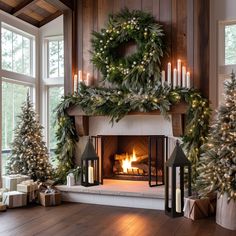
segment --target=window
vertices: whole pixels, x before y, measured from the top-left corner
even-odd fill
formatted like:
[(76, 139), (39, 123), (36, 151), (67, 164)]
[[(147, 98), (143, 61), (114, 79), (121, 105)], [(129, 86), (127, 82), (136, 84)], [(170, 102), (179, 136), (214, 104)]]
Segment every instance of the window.
[(225, 60), (225, 65), (231, 65), (236, 64), (236, 24), (231, 24), (233, 25), (225, 25)]
[[(46, 134), (47, 139), (47, 143), (50, 151), (50, 157), (53, 162), (54, 152), (57, 143), (56, 136), (57, 125), (55, 124), (56, 119), (54, 110), (61, 100), (61, 98), (64, 94), (64, 42), (62, 36), (49, 37), (45, 38), (44, 49), (44, 56), (42, 59), (47, 63), (44, 63), (45, 67), (44, 68), (44, 76), (43, 80), (45, 91), (45, 103), (48, 106), (44, 108), (44, 112), (47, 118), (44, 122), (44, 126), (46, 127), (47, 135)], [(55, 161), (53, 164), (56, 165)]]
[(56, 78), (63, 77), (64, 75), (64, 43), (62, 39), (55, 40), (49, 39), (48, 42), (48, 77), (51, 78)]
[[(0, 156), (2, 173), (5, 174), (5, 166), (6, 160), (11, 151), (11, 144), (14, 138), (14, 130), (17, 124), (19, 112), (21, 111), (21, 107), (27, 96), (28, 91), (29, 92), (33, 102), (37, 102), (35, 94), (37, 81), (35, 73), (35, 42), (38, 30), (38, 29), (30, 27), (23, 23), (17, 23), (19, 27), (16, 28), (11, 25), (16, 21), (10, 16), (3, 16), (0, 21), (0, 31), (1, 35), (0, 46), (1, 55), (0, 66), (0, 120), (1, 134), (0, 145), (1, 149)], [(3, 18), (7, 22), (2, 22)]]
[(236, 72), (236, 21), (221, 21), (223, 22), (219, 22), (219, 35), (218, 46), (219, 50), (218, 57), (218, 105), (224, 102), (224, 98), (222, 95), (224, 92), (224, 81), (230, 78), (230, 74), (232, 71)]
[(5, 24), (2, 24), (2, 30), (1, 28), (2, 34), (2, 55), (1, 53), (2, 61), (2, 69), (5, 70), (14, 72), (30, 76), (33, 76), (33, 59), (32, 55), (33, 47), (33, 37), (25, 34), (21, 32), (17, 32), (17, 30), (10, 26)]

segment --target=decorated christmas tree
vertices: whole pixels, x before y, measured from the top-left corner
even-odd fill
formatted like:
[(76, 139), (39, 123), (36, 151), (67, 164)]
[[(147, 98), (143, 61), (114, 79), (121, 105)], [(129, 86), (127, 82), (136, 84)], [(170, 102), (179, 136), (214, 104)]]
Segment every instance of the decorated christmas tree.
[(14, 133), (15, 133), (14, 139), (12, 145), (12, 150), (11, 154), (8, 159), (6, 166), (7, 174), (22, 174), (30, 176), (32, 179), (37, 180), (44, 181), (51, 178), (52, 173), (52, 169), (51, 165), (49, 161), (48, 151), (44, 141), (42, 137), (42, 130), (43, 128), (40, 124), (38, 120), (32, 104), (30, 100), (29, 94), (28, 93), (26, 102), (23, 103), (21, 113), (18, 117), (19, 118), (17, 126)]
[(225, 82), (225, 104), (220, 106), (217, 112), (216, 120), (213, 124), (211, 128), (209, 136), (208, 141), (203, 147), (204, 154), (202, 155), (200, 163), (198, 170), (200, 174), (198, 180), (198, 184), (200, 195), (204, 195), (213, 191), (218, 190), (221, 194), (228, 193), (228, 200), (232, 199), (236, 199), (236, 83), (235, 74), (232, 72), (230, 80)]

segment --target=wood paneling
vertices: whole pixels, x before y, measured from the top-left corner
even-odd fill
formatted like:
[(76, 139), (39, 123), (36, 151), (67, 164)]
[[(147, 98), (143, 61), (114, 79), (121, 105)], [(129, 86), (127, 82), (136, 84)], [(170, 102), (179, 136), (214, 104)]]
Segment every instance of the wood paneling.
[[(162, 68), (166, 69), (167, 62), (171, 60), (173, 64), (180, 58), (190, 71), (194, 87), (201, 90), (207, 98), (209, 91), (209, 42), (209, 0), (82, 0), (78, 2), (77, 14), (78, 16), (78, 35), (77, 39), (78, 49), (77, 53), (78, 61), (77, 67), (83, 70), (84, 76), (89, 72), (96, 83), (100, 80), (101, 75), (94, 67), (91, 62), (91, 55), (89, 51), (91, 51), (91, 34), (93, 30), (98, 31), (104, 28), (110, 13), (114, 13), (125, 7), (131, 10), (141, 10), (149, 12), (162, 24), (166, 35), (164, 40), (167, 48), (168, 48), (168, 53), (162, 61)], [(70, 78), (71, 82), (72, 84), (72, 78)]]

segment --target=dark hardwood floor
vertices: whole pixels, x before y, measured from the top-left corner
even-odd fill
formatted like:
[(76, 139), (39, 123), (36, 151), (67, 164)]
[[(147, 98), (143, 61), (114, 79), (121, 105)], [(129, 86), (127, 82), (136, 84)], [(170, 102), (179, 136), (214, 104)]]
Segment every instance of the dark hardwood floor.
[(10, 209), (6, 212), (0, 213), (0, 236), (10, 235), (19, 236), (36, 235), (55, 236), (60, 236), (65, 235), (70, 236), (74, 235), (83, 236), (119, 236), (155, 236), (153, 235), (163, 236), (236, 236), (236, 231), (227, 230), (215, 224), (214, 218), (202, 219), (203, 220), (192, 221), (183, 217), (179, 218), (170, 218), (165, 215), (163, 211), (139, 209), (86, 204), (64, 203), (62, 205), (55, 207), (30, 206), (23, 208)]

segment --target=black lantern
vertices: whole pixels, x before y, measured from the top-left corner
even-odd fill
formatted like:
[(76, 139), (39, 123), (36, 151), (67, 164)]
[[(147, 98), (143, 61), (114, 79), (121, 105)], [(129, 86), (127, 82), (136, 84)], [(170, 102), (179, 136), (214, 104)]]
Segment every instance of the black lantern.
[(94, 148), (92, 141), (89, 139), (84, 151), (81, 157), (81, 185), (88, 187), (90, 186), (99, 185), (99, 159), (97, 154)]
[[(166, 161), (165, 166), (165, 210), (166, 214), (175, 217), (183, 216), (184, 194), (184, 185), (185, 187), (184, 180), (184, 167), (188, 167), (187, 179), (188, 183), (188, 196), (191, 196), (191, 164), (190, 162), (185, 155), (181, 147), (180, 146), (179, 141), (176, 141), (176, 146), (173, 152), (168, 160)], [(179, 168), (179, 187), (177, 185), (177, 178), (178, 176), (176, 176), (177, 168)], [(171, 203), (171, 207), (169, 207), (169, 192), (170, 190)], [(171, 176), (171, 184), (170, 186), (169, 175), (169, 170), (170, 168)]]

